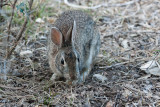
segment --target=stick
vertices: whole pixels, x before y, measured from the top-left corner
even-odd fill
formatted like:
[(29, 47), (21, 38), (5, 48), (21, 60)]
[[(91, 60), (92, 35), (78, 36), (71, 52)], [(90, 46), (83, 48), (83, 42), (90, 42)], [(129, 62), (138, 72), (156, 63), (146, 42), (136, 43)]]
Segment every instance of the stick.
[(91, 7), (85, 6), (81, 6), (69, 3), (68, 0), (64, 0), (64, 3), (69, 6), (74, 8), (85, 9), (94, 9), (92, 10), (102, 7), (118, 7), (123, 6), (130, 5), (136, 2), (139, 2), (140, 0), (129, 1), (129, 2), (118, 4), (104, 4), (106, 3), (101, 4)]
[(15, 6), (17, 2), (17, 0), (15, 0), (13, 5), (12, 6), (12, 12), (10, 21), (8, 27), (8, 31), (7, 44), (8, 42), (7, 51), (7, 55), (9, 51), (9, 40), (11, 31), (10, 30), (11, 27), (14, 14)]
[[(18, 44), (18, 43), (22, 37), (22, 35), (25, 30), (26, 26), (28, 22), (28, 17), (26, 17), (25, 21), (22, 27), (17, 36), (17, 38), (15, 42), (14, 43), (13, 47), (10, 49), (5, 58), (8, 59), (12, 53), (15, 49)], [(29, 8), (31, 12), (32, 3), (33, 5), (33, 0), (30, 0), (29, 4)]]

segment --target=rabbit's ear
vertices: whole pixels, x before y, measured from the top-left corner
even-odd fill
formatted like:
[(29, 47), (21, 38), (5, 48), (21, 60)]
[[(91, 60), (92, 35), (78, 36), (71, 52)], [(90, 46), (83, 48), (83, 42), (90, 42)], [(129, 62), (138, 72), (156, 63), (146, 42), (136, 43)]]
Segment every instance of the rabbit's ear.
[(65, 41), (66, 42), (71, 42), (72, 34), (72, 28), (74, 27), (70, 27), (70, 28), (67, 33), (65, 37), (64, 35)]
[(76, 30), (76, 23), (75, 20), (73, 24), (72, 35), (72, 45), (74, 45), (74, 39), (77, 31)]
[(51, 32), (51, 39), (53, 43), (59, 47), (63, 46), (62, 45), (62, 42), (63, 38), (61, 37), (63, 37), (61, 32), (60, 32), (58, 28), (54, 27), (52, 27)]
[(74, 21), (72, 28), (71, 26), (67, 33), (65, 37), (65, 43), (71, 43), (74, 36), (76, 32), (76, 22)]

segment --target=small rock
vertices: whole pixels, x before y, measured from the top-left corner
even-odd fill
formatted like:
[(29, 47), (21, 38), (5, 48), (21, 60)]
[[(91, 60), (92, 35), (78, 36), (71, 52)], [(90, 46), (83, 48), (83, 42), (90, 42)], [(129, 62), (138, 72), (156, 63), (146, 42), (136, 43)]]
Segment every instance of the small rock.
[(95, 74), (92, 76), (103, 82), (107, 80), (107, 78), (106, 77), (99, 74)]
[(131, 37), (137, 37), (139, 35), (137, 34), (130, 34)]
[(36, 21), (37, 23), (41, 23), (41, 24), (45, 22), (40, 18), (37, 18)]
[(25, 57), (25, 56), (29, 57), (33, 56), (33, 52), (29, 50), (25, 50), (27, 51), (21, 51), (20, 54), (21, 57)]
[(126, 40), (123, 40), (121, 44), (123, 47), (123, 48), (128, 49), (129, 49), (130, 45), (129, 47), (129, 41), (125, 39)]

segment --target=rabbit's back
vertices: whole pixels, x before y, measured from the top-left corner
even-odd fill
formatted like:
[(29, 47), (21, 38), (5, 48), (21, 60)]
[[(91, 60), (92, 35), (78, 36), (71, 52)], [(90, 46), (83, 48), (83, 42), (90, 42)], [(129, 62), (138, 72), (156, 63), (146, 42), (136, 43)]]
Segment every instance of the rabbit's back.
[(80, 53), (82, 61), (82, 63), (84, 58), (85, 60), (85, 56), (87, 57), (88, 52), (89, 54), (89, 49), (91, 46), (91, 44), (94, 43), (90, 41), (95, 41), (99, 40), (99, 31), (97, 29), (96, 24), (91, 17), (87, 14), (79, 10), (74, 10), (76, 11), (67, 11), (61, 14), (56, 21), (54, 25), (55, 26), (61, 31), (64, 36), (65, 36), (70, 28), (71, 27), (72, 27), (75, 20), (76, 24), (76, 35), (72, 38), (75, 42), (74, 41), (74, 45), (77, 51)]
[(92, 18), (90, 16), (79, 10), (74, 10), (76, 11), (68, 11), (64, 12), (59, 16), (54, 24), (55, 27), (59, 28), (59, 29), (62, 33), (64, 36), (65, 36), (69, 29), (69, 28), (73, 26), (73, 22), (75, 21), (76, 23), (76, 27), (78, 32), (79, 32), (84, 29), (85, 26), (87, 25), (88, 21), (92, 21), (93, 22)]

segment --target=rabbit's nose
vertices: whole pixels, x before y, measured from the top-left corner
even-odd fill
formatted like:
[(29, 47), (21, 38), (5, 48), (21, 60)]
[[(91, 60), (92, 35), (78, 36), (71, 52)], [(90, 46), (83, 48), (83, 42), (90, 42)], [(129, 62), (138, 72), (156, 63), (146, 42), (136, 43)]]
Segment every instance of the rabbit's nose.
[(64, 78), (67, 80), (71, 79), (70, 78), (69, 74), (64, 74)]
[(60, 81), (66, 82), (66, 78), (64, 77), (60, 77), (59, 80)]

